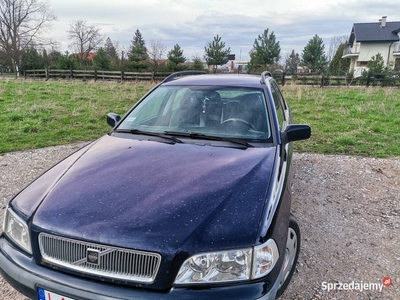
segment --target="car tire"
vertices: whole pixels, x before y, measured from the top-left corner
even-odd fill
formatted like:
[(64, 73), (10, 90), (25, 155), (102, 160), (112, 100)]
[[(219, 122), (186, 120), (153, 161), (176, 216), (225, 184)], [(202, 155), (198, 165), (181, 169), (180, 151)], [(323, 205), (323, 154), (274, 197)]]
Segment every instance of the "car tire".
[(300, 250), (300, 238), (301, 238), (299, 225), (295, 217), (291, 213), (289, 223), (288, 235), (285, 254), (283, 265), (282, 277), (280, 283), (277, 293), (276, 298), (278, 298), (283, 294), (290, 282), (296, 267)]

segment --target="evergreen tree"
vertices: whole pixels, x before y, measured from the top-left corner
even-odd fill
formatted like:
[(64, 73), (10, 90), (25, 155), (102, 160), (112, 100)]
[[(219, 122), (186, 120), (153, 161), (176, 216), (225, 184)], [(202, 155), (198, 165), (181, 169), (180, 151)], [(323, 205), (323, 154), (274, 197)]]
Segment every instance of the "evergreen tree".
[(177, 44), (176, 44), (173, 49), (171, 49), (168, 53), (168, 66), (170, 70), (175, 71), (179, 71), (184, 69), (184, 66), (180, 66), (179, 64), (183, 64), (186, 60), (186, 59), (183, 55), (183, 51), (179, 45)]
[(325, 46), (324, 46), (322, 38), (318, 37), (316, 34), (308, 43), (303, 50), (301, 64), (309, 68), (313, 72), (322, 72), (326, 69), (327, 63), (327, 59), (325, 55), (324, 50)]
[(145, 42), (139, 30), (137, 29), (135, 33), (135, 34), (130, 51), (129, 59), (131, 62), (131, 68), (134, 70), (138, 71), (142, 71), (147, 68), (148, 68), (148, 58), (149, 58), (145, 44)]
[[(389, 67), (385, 66), (385, 62), (383, 57), (381, 53), (378, 53), (374, 56), (372, 56), (367, 65), (368, 66), (368, 70), (364, 70), (362, 73), (362, 77), (364, 81), (368, 78), (372, 78), (380, 80), (380, 85), (384, 86), (390, 84), (390, 77), (388, 81), (386, 76), (391, 70)], [(367, 84), (368, 86), (368, 82), (367, 80)]]
[(6, 71), (4, 70), (10, 69), (12, 68), (12, 64), (9, 57), (6, 52), (6, 51), (0, 49), (0, 74), (2, 74)]
[(35, 48), (31, 47), (28, 51), (24, 57), (23, 62), (23, 68), (26, 70), (42, 69), (45, 67), (43, 59)]
[(329, 72), (333, 75), (343, 75), (349, 72), (350, 63), (350, 59), (342, 58), (344, 49), (346, 48), (348, 43), (346, 42), (339, 45), (339, 46), (329, 65)]
[(109, 70), (120, 70), (121, 68), (121, 61), (118, 55), (117, 46), (116, 48), (110, 38), (107, 38), (105, 43), (103, 49), (106, 53), (111, 62)]
[(100, 48), (97, 52), (93, 59), (94, 68), (98, 70), (108, 70), (110, 69), (111, 61), (106, 52), (103, 48)]
[(77, 69), (77, 65), (78, 65), (77, 61), (74, 57), (69, 55), (68, 51), (66, 51), (64, 55), (61, 55), (58, 59), (58, 67), (59, 69), (68, 70), (72, 70)]
[(111, 62), (111, 66), (115, 67), (119, 66), (119, 59), (118, 55), (117, 50), (109, 37), (106, 40), (103, 50), (104, 50), (108, 58)]
[(383, 73), (388, 71), (388, 68), (385, 68), (384, 58), (383, 57), (381, 53), (377, 53), (374, 57), (373, 55), (367, 65), (368, 67), (368, 71), (370, 74), (379, 73)]
[(217, 70), (217, 66), (220, 65), (226, 64), (229, 60), (228, 56), (230, 53), (230, 48), (225, 49), (225, 43), (221, 41), (221, 37), (217, 34), (212, 42), (208, 42), (206, 46), (204, 47), (205, 51), (205, 53), (204, 58), (208, 66), (213, 66), (213, 71), (215, 74)]
[(192, 60), (191, 67), (189, 67), (193, 70), (204, 71), (204, 65), (201, 59), (198, 55), (194, 55)]
[(46, 49), (43, 49), (42, 55), (42, 59), (44, 67), (47, 68), (49, 67), (49, 59)]
[(59, 59), (62, 55), (59, 51), (53, 50), (48, 54), (48, 67), (49, 69), (58, 68), (58, 61)]
[(276, 39), (275, 35), (273, 31), (269, 34), (269, 29), (265, 29), (262, 35), (258, 35), (258, 38), (254, 40), (253, 48), (250, 54), (249, 72), (256, 72), (265, 70), (270, 69), (271, 65), (275, 64), (279, 61), (280, 57), (280, 46)]
[(285, 62), (285, 66), (286, 72), (291, 73), (295, 73), (297, 72), (297, 68), (300, 62), (300, 58), (299, 54), (292, 50), (291, 54), (287, 56)]

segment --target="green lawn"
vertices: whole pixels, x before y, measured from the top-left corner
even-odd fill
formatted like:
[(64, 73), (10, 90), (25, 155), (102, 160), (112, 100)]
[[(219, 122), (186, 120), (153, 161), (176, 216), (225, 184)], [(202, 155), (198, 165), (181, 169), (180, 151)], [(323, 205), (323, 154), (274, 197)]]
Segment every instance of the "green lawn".
[(295, 143), (295, 150), (300, 151), (331, 154), (344, 154), (377, 157), (385, 157), (400, 156), (400, 89), (388, 88), (368, 88), (364, 87), (352, 88), (319, 88), (297, 87), (288, 86), (283, 89), (283, 93), (292, 110), (294, 122), (310, 124), (312, 131), (312, 136), (310, 140)]
[(147, 91), (151, 88), (151, 84), (140, 84), (108, 82), (48, 81), (0, 80), (0, 132), (1, 136), (0, 153), (18, 150), (22, 150), (63, 144), (75, 141), (87, 141), (95, 139), (106, 133), (111, 129), (106, 122), (106, 113), (111, 112), (123, 114)]
[[(110, 128), (106, 123), (106, 113), (111, 112), (122, 114), (154, 85), (147, 83), (140, 84), (128, 83), (104, 82), (53, 81), (7, 80), (3, 78), (0, 82), (0, 153), (63, 144), (76, 141), (87, 141), (92, 140), (106, 133)], [(312, 128), (312, 136), (310, 140), (295, 143), (295, 150), (320, 153), (357, 155), (379, 157), (400, 156), (400, 89), (384, 88), (317, 88), (288, 86), (283, 88), (283, 92), (292, 110), (294, 122), (310, 124)]]

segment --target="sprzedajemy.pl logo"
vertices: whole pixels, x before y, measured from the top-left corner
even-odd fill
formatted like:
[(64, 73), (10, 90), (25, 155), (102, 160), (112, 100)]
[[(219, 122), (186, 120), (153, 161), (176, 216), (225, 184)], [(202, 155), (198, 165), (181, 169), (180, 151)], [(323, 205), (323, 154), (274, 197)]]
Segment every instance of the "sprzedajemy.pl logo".
[(330, 292), (331, 291), (361, 291), (359, 292), (368, 291), (377, 291), (382, 292), (383, 286), (388, 287), (392, 285), (392, 279), (387, 276), (383, 278), (382, 283), (362, 282), (364, 281), (356, 282), (354, 281), (346, 283), (340, 282), (332, 283), (326, 282), (322, 282), (322, 290)]

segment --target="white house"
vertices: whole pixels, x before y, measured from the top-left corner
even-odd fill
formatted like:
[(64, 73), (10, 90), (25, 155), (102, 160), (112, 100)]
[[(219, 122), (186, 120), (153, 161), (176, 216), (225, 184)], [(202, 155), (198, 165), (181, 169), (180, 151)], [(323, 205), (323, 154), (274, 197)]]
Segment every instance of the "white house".
[(387, 18), (385, 15), (379, 22), (367, 23), (354, 23), (349, 40), (348, 48), (344, 50), (342, 58), (347, 58), (351, 59), (350, 68), (350, 72), (354, 71), (354, 76), (357, 77), (361, 76), (362, 72), (367, 69), (367, 63), (374, 56), (379, 53), (383, 56), (386, 66), (396, 70), (400, 70), (400, 21), (392, 22), (387, 22)]

